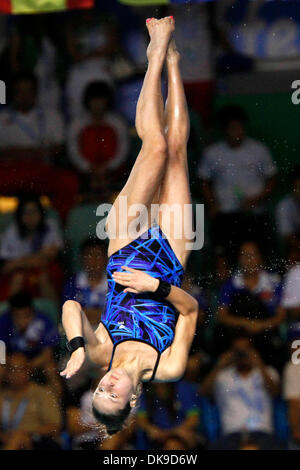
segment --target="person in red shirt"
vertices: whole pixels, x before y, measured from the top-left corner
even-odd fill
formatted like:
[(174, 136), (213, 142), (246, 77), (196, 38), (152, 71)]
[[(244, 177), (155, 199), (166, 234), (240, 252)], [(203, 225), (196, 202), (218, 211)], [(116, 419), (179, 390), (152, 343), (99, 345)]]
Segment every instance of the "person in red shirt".
[(98, 174), (102, 179), (107, 179), (107, 176), (120, 175), (120, 170), (124, 168), (124, 164), (127, 156), (129, 144), (128, 130), (126, 124), (121, 117), (112, 111), (113, 101), (113, 93), (111, 87), (104, 82), (92, 82), (87, 87), (84, 93), (84, 105), (87, 113), (82, 117), (74, 119), (71, 123), (68, 135), (68, 152), (70, 160), (80, 173), (84, 175)]

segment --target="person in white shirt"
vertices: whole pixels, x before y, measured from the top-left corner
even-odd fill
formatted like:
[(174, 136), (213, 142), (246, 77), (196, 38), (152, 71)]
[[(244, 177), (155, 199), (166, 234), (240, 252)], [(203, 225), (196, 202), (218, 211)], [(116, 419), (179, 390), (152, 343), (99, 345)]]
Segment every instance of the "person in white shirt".
[(202, 394), (212, 395), (215, 399), (220, 415), (222, 437), (229, 442), (231, 437), (236, 433), (255, 433), (262, 438), (266, 436), (270, 438), (274, 432), (273, 419), (273, 399), (279, 392), (279, 376), (275, 369), (265, 364), (258, 353), (251, 345), (249, 338), (241, 336), (235, 338), (230, 349), (220, 357), (216, 365), (204, 380), (201, 387)]
[[(38, 196), (27, 195), (20, 199), (15, 215), (14, 219), (1, 236), (0, 251), (1, 266), (0, 273), (1, 277), (0, 296), (4, 295), (6, 285), (10, 291), (24, 289), (28, 288), (33, 291), (35, 295), (39, 295), (47, 297), (55, 297), (54, 293), (50, 294), (54, 286), (57, 287), (57, 294), (59, 290), (62, 275), (59, 260), (59, 255), (63, 248), (63, 239), (57, 222), (52, 218), (47, 217)], [(43, 285), (43, 281), (47, 283), (47, 291)]]
[(57, 111), (42, 108), (37, 105), (38, 82), (36, 77), (28, 72), (15, 77), (13, 84), (13, 99), (12, 106), (4, 108), (0, 115), (0, 147), (1, 157), (6, 159), (17, 158), (22, 159), (37, 158), (51, 161), (54, 155), (61, 151), (64, 141), (64, 126), (62, 117)]
[(55, 207), (64, 217), (69, 208), (74, 204), (78, 188), (78, 181), (76, 175), (69, 170), (56, 167), (57, 158), (61, 155), (64, 149), (65, 134), (62, 116), (52, 109), (45, 109), (37, 105), (38, 87), (38, 82), (35, 76), (29, 73), (23, 73), (15, 77), (12, 87), (12, 103), (0, 113), (0, 181), (2, 194), (13, 194), (30, 191), (39, 194), (46, 194), (50, 196)]
[(264, 259), (256, 243), (252, 241), (246, 241), (239, 247), (238, 265), (237, 269), (230, 278), (221, 286), (216, 314), (219, 325), (216, 329), (215, 334), (218, 339), (215, 347), (221, 352), (228, 348), (233, 335), (240, 331), (252, 337), (253, 344), (260, 353), (265, 362), (273, 365), (279, 369), (283, 367), (282, 358), (282, 352), (285, 348), (279, 332), (279, 327), (285, 320), (285, 311), (281, 304), (282, 282), (280, 276), (276, 273), (263, 269)]
[(226, 106), (219, 111), (219, 119), (225, 134), (225, 139), (211, 145), (205, 149), (199, 164), (198, 175), (202, 182), (203, 196), (208, 208), (209, 214), (213, 220), (212, 235), (214, 245), (222, 245), (230, 255), (234, 255), (237, 245), (246, 237), (253, 236), (260, 240), (266, 250), (270, 244), (267, 231), (268, 223), (265, 202), (273, 191), (275, 184), (276, 167), (272, 159), (269, 149), (262, 143), (247, 136), (246, 131), (247, 114), (243, 109), (237, 106)]
[(294, 170), (292, 176), (292, 191), (283, 198), (279, 203), (277, 207), (276, 215), (279, 233), (288, 247), (298, 249), (300, 244), (300, 164)]

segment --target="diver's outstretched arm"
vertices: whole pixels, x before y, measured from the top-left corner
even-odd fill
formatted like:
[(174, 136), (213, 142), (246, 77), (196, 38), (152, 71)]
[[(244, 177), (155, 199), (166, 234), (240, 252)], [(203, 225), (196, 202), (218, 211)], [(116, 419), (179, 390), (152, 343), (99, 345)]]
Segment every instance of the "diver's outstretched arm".
[(194, 338), (197, 324), (198, 310), (186, 316), (179, 315), (176, 326), (174, 339), (169, 351), (169, 355), (165, 356), (162, 356), (156, 375), (156, 381), (161, 381), (165, 382), (172, 381), (177, 381), (181, 379), (185, 372), (189, 356), (189, 352)]
[[(72, 300), (68, 300), (63, 304), (62, 322), (69, 342), (74, 338), (79, 336), (84, 337), (89, 346), (94, 347), (99, 344), (98, 340), (90, 324), (79, 303)], [(76, 374), (81, 367), (85, 359), (85, 349), (82, 346), (72, 353), (71, 357), (65, 368), (59, 375), (69, 378)]]
[(82, 336), (90, 346), (96, 346), (99, 342), (90, 323), (81, 307), (79, 303), (73, 300), (68, 300), (64, 303), (63, 307), (62, 322), (69, 342), (73, 338), (78, 336)]

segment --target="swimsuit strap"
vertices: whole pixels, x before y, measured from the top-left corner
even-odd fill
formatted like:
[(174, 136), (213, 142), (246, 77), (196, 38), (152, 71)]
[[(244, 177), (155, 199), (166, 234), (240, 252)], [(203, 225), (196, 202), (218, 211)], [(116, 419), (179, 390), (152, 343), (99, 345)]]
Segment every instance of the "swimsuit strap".
[(111, 358), (108, 369), (107, 368), (107, 372), (110, 371), (112, 364), (113, 359), (116, 347), (118, 343), (114, 343), (113, 345), (113, 349)]
[(153, 371), (152, 375), (149, 381), (150, 382), (154, 380), (157, 370), (159, 363), (160, 357), (161, 355), (159, 351), (158, 354), (157, 358)]

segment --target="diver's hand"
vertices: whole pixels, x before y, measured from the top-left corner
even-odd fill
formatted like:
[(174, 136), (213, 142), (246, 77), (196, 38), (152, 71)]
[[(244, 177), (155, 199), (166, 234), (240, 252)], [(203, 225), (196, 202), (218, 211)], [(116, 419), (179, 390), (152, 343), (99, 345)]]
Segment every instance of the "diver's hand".
[(79, 370), (84, 362), (85, 358), (85, 351), (83, 347), (79, 348), (73, 352), (65, 368), (61, 373), (60, 371), (60, 375), (66, 377), (64, 378), (68, 379), (75, 375)]
[(144, 292), (155, 292), (157, 289), (159, 284), (159, 280), (140, 270), (134, 269), (127, 266), (122, 266), (122, 268), (128, 272), (113, 272), (112, 276), (116, 283), (125, 286), (124, 292), (128, 292), (137, 294)]

